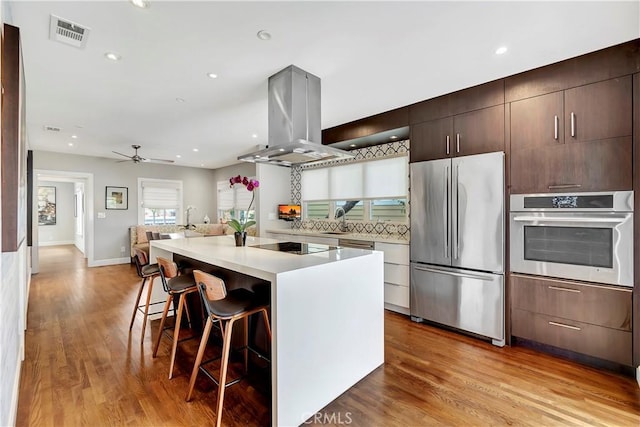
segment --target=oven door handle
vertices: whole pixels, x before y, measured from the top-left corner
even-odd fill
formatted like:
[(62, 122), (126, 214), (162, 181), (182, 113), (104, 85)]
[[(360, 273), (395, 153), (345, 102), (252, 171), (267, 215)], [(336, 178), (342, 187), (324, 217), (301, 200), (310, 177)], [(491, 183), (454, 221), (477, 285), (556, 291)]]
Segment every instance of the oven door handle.
[(546, 217), (524, 216), (515, 216), (512, 221), (519, 222), (543, 222), (550, 223), (554, 222), (563, 223), (571, 222), (572, 223), (612, 223), (617, 224), (622, 223), (627, 219), (626, 217), (616, 218), (607, 218), (593, 217), (589, 218), (579, 217)]

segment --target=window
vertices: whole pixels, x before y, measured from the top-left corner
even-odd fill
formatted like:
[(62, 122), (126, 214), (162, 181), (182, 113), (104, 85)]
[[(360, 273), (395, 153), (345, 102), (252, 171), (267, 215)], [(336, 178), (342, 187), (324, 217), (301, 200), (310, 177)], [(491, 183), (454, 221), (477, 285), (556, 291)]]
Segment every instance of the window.
[(139, 178), (139, 200), (141, 200), (139, 211), (139, 223), (147, 225), (178, 224), (182, 222), (182, 182), (180, 181), (151, 179)]
[(385, 221), (402, 222), (406, 221), (407, 213), (406, 199), (378, 199), (370, 201), (370, 219), (373, 221)]
[(217, 196), (218, 218), (225, 223), (231, 219), (236, 219), (243, 223), (246, 220), (255, 220), (255, 199), (250, 211), (247, 211), (251, 202), (254, 192), (248, 191), (243, 185), (237, 185), (232, 188), (228, 181), (219, 181), (217, 184)]

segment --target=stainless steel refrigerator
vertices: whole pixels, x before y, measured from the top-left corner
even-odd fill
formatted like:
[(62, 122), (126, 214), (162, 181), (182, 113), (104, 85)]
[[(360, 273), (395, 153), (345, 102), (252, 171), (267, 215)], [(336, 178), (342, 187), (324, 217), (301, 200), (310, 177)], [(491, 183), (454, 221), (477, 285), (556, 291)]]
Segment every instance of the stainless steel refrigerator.
[(410, 312), (413, 321), (428, 320), (490, 338), (495, 345), (504, 346), (505, 338), (504, 315), (504, 234), (505, 226), (504, 203), (504, 152), (491, 153), (415, 163), (410, 164), (411, 192), (411, 231), (410, 250), (411, 266), (410, 289)]

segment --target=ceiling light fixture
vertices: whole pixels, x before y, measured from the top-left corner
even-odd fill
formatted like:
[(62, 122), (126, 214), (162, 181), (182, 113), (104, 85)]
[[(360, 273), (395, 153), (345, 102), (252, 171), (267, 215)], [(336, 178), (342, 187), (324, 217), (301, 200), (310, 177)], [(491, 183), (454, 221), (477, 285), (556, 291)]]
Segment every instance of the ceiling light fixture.
[(390, 135), (390, 139), (394, 140), (398, 138), (396, 135), (392, 135), (391, 137)]
[(114, 52), (106, 52), (104, 55), (108, 60), (116, 62), (120, 60), (122, 58), (121, 55), (118, 54)]
[(69, 148), (70, 147), (73, 147), (73, 143), (69, 142), (71, 143), (68, 143)]
[(187, 101), (184, 98), (178, 97), (176, 98), (176, 102), (183, 103)]
[(79, 137), (76, 135), (71, 135), (72, 140), (73, 139), (77, 139)]
[(497, 48), (495, 52), (496, 55), (501, 55), (507, 52), (508, 48), (506, 46), (502, 46), (498, 48)]
[(250, 135), (253, 137), (251, 138), (257, 138), (258, 136), (258, 135), (254, 133), (255, 134)]
[(197, 152), (200, 150), (197, 148), (193, 148), (193, 152)]
[(216, 79), (218, 76), (217, 74), (213, 73), (207, 73), (207, 76), (212, 79)]
[(177, 158), (181, 158), (182, 156), (178, 154), (179, 155), (176, 155)]
[(150, 7), (150, 2), (145, 0), (130, 0), (131, 4), (139, 8), (146, 8)]
[(355, 144), (350, 144), (349, 147), (354, 148), (358, 146)]
[(265, 30), (260, 30), (256, 35), (260, 40), (267, 41), (271, 39), (271, 34)]

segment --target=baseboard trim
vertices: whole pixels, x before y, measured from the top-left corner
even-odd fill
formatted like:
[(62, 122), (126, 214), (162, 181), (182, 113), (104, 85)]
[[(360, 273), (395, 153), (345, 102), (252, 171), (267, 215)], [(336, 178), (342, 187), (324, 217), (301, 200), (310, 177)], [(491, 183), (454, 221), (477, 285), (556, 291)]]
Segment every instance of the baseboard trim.
[(56, 241), (42, 242), (38, 242), (38, 246), (41, 247), (49, 246), (68, 245), (75, 245), (75, 241), (73, 240), (68, 240), (66, 241)]
[(22, 360), (18, 356), (17, 360), (16, 373), (14, 380), (14, 383), (11, 401), (11, 412), (8, 420), (4, 420), (9, 424), (6, 425), (12, 426), (16, 426), (18, 404), (19, 394), (19, 389), (21, 374)]
[(99, 260), (95, 260), (92, 262), (88, 262), (88, 267), (94, 267), (114, 265), (123, 264), (130, 264), (132, 260), (128, 257), (124, 257), (122, 258), (105, 259)]

